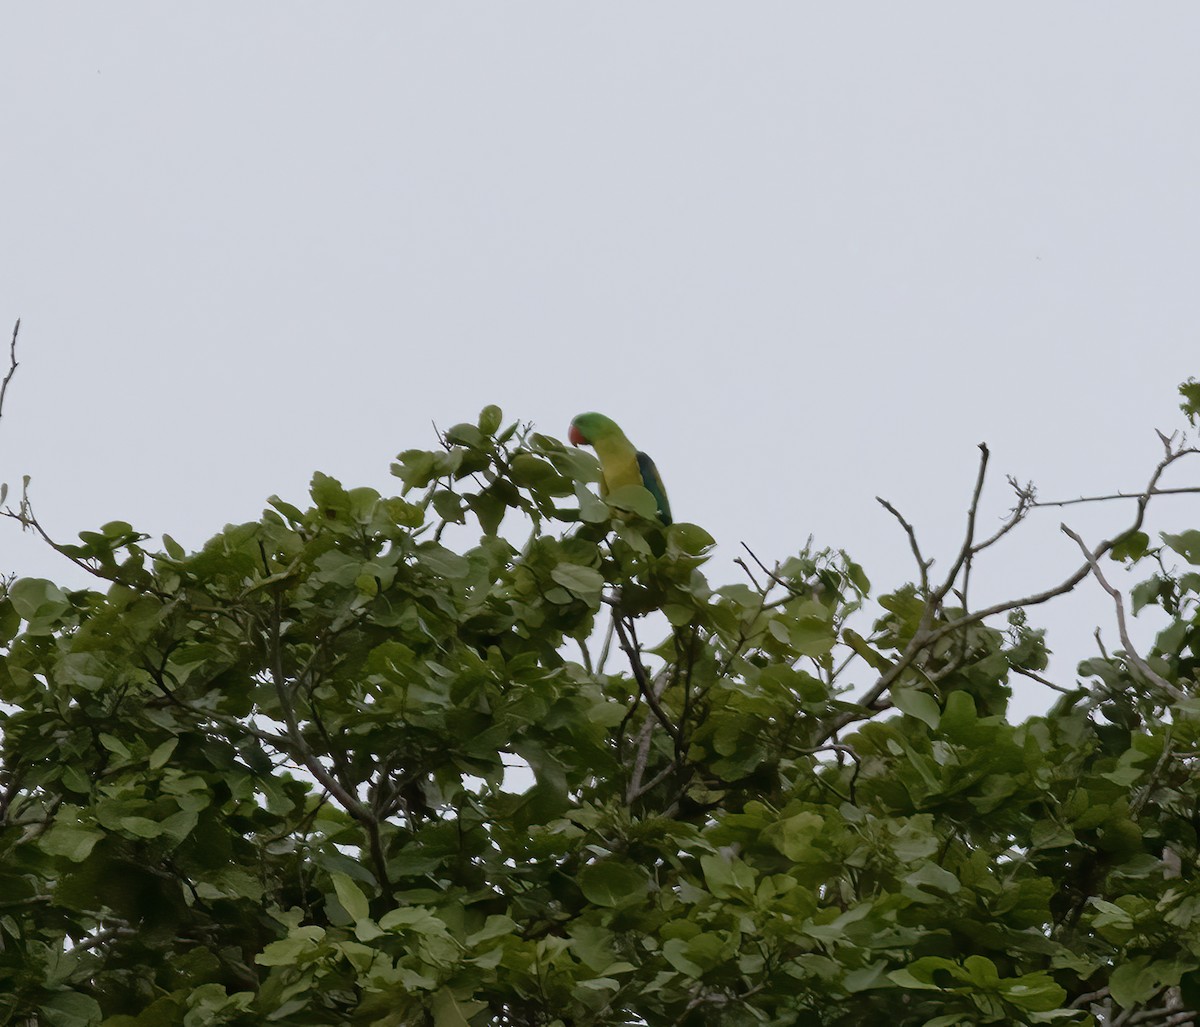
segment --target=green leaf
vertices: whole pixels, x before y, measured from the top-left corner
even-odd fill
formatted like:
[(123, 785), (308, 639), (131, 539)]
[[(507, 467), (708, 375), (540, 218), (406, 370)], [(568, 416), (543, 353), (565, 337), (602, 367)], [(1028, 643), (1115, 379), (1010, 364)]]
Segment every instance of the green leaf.
[(178, 744), (178, 738), (172, 738), (162, 743), (153, 750), (149, 757), (148, 765), (151, 770), (157, 770), (164, 766), (170, 759)]
[(1185, 414), (1190, 424), (1195, 427), (1200, 416), (1200, 383), (1193, 378), (1189, 378), (1186, 382), (1182, 383), (1178, 388), (1179, 393), (1183, 400), (1180, 407)]
[(470, 448), (481, 448), (485, 443), (484, 433), (481, 428), (473, 424), (461, 423), (453, 426), (445, 432), (445, 437), (448, 442)]
[(781, 820), (769, 828), (764, 834), (778, 850), (791, 860), (799, 861), (815, 857), (820, 860), (821, 854), (813, 846), (813, 840), (821, 831), (824, 821), (820, 815), (812, 812), (803, 812)]
[(163, 833), (163, 828), (158, 822), (141, 816), (126, 816), (120, 818), (119, 825), (122, 830), (141, 838), (152, 838), (157, 837)]
[(50, 581), (38, 578), (20, 578), (8, 588), (8, 597), (19, 616), (26, 621), (61, 616), (70, 605), (65, 593)]
[(1122, 536), (1114, 545), (1110, 551), (1110, 559), (1117, 561), (1131, 560), (1135, 562), (1145, 556), (1149, 546), (1150, 538), (1145, 532), (1135, 531)]
[(709, 533), (699, 526), (684, 522), (675, 522), (668, 529), (668, 541), (670, 546), (679, 553), (693, 556), (698, 556), (704, 553), (716, 544), (715, 540)]
[(955, 875), (932, 862), (923, 864), (904, 878), (906, 883), (918, 889), (946, 895), (954, 895), (962, 888), (961, 882)]
[(604, 578), (600, 573), (592, 568), (573, 564), (561, 563), (554, 567), (550, 575), (553, 580), (575, 595), (585, 598), (595, 597), (604, 587)]
[(1115, 969), (1109, 978), (1109, 988), (1113, 997), (1120, 1006), (1128, 1008), (1137, 1005), (1153, 996), (1161, 986), (1154, 968), (1149, 962), (1148, 957), (1143, 956), (1124, 963)]
[(895, 706), (904, 713), (923, 722), (932, 729), (937, 728), (941, 715), (941, 711), (935, 698), (928, 693), (907, 688), (893, 688), (891, 694)]
[(611, 491), (606, 498), (607, 504), (616, 509), (634, 513), (647, 520), (653, 520), (657, 518), (657, 502), (651, 493), (643, 487), (638, 485), (627, 485)]
[(664, 958), (678, 971), (692, 978), (698, 979), (704, 975), (704, 968), (691, 960), (688, 955), (688, 945), (683, 939), (673, 938), (666, 941), (663, 945), (662, 950)]
[(0, 645), (5, 645), (14, 638), (20, 629), (21, 617), (9, 598), (0, 598)]
[(1066, 1001), (1067, 993), (1049, 974), (1037, 972), (1014, 979), (1007, 979), (1000, 985), (1000, 991), (1006, 1000), (1020, 1008), (1034, 1012), (1045, 1012), (1059, 1008)]
[(467, 938), (467, 945), (476, 946), (482, 942), (514, 933), (518, 928), (518, 924), (510, 917), (506, 915), (489, 915), (486, 921), (484, 927)]
[(1165, 987), (1173, 987), (1179, 984), (1184, 972), (1196, 969), (1197, 962), (1194, 956), (1187, 954), (1183, 960), (1159, 960), (1151, 961), (1145, 956), (1139, 956), (1117, 967), (1109, 977), (1109, 985), (1112, 996), (1122, 1007), (1129, 1008), (1146, 1001), (1158, 993)]
[(1178, 534), (1160, 533), (1160, 536), (1166, 545), (1175, 552), (1182, 556), (1192, 565), (1200, 565), (1200, 530), (1191, 529)]
[(357, 921), (369, 918), (369, 907), (368, 900), (358, 886), (344, 873), (336, 872), (330, 875), (338, 900), (352, 920)]
[(629, 865), (609, 860), (584, 866), (578, 878), (580, 888), (588, 901), (604, 907), (617, 907), (636, 900), (645, 894), (647, 882), (643, 873)]
[(103, 1017), (103, 1012), (98, 1002), (90, 996), (71, 991), (54, 995), (39, 1007), (45, 1022), (52, 1027), (89, 1027), (100, 1023)]
[(64, 857), (74, 862), (81, 862), (89, 856), (94, 846), (104, 837), (104, 833), (98, 830), (74, 825), (59, 823), (52, 827), (39, 841), (41, 849), (51, 855)]
[(118, 738), (114, 735), (101, 732), (98, 737), (101, 745), (110, 752), (126, 760), (132, 759), (132, 754), (126, 745)]
[(842, 632), (842, 638), (857, 654), (863, 658), (871, 668), (881, 673), (888, 670), (892, 665), (890, 660), (875, 649), (853, 629), (844, 628)]
[(291, 966), (297, 963), (302, 955), (311, 951), (323, 937), (325, 932), (321, 928), (314, 926), (296, 928), (290, 932), (288, 937), (268, 944), (255, 958), (255, 964), (266, 966)]
[(502, 409), (498, 406), (490, 403), (481, 410), (478, 420), (479, 430), (486, 435), (490, 436), (494, 435), (501, 425), (503, 418)]
[(488, 1005), (484, 1002), (460, 1000), (449, 988), (442, 988), (435, 995), (431, 1005), (434, 1027), (470, 1027), (471, 1019), (486, 1009)]

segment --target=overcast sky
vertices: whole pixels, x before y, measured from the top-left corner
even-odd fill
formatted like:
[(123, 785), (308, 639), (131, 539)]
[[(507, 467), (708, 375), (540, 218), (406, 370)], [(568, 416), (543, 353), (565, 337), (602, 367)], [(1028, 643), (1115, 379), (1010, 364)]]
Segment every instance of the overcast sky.
[[(767, 560), (793, 553), (806, 539), (849, 550), (884, 589), (912, 576), (907, 541), (872, 497), (895, 501), (945, 563), (957, 546), (981, 440), (993, 448), (984, 526), (1010, 506), (1003, 475), (1035, 479), (1046, 499), (1141, 486), (1162, 450), (1153, 430), (1180, 427), (1175, 385), (1200, 370), (1200, 6), (1190, 3), (681, 3), (7, 4), (0, 14), (0, 328), (23, 318), (18, 370), (0, 426), (0, 480), (31, 474), (38, 513), (62, 539), (117, 517), (196, 546), (227, 522), (255, 518), (272, 492), (299, 501), (313, 469), (391, 492), (390, 459), (491, 402), (561, 438), (573, 413), (595, 408), (615, 417), (660, 466), (677, 518), (703, 524), (721, 543), (711, 578), (731, 581), (740, 540)], [(1129, 506), (1042, 511), (975, 575), (981, 601), (1045, 588), (1078, 564), (1077, 549), (1056, 530), (1062, 517), (1093, 541), (1127, 523)], [(1039, 612), (1067, 679), (1098, 621), (1115, 646), (1109, 600), (1090, 581), (1068, 600)], [(69, 569), (2, 524), (0, 569), (73, 581)], [(1200, 527), (1200, 501), (1162, 498), (1152, 528)], [(1195, 482), (1194, 467), (1166, 484)]]

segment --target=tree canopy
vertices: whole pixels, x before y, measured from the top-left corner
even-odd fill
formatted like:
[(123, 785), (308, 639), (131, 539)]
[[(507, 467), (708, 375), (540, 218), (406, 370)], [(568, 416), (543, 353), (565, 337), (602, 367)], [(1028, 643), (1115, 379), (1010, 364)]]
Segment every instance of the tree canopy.
[[(396, 497), (315, 475), (306, 509), (274, 497), (259, 521), (228, 526), (195, 553), (117, 521), (53, 547), (95, 576), (84, 590), (26, 577), (9, 583), (0, 602), (0, 1023), (120, 1027), (172, 1025), (727, 1025), (1187, 1024), (1200, 1004), (1200, 886), (1196, 883), (1200, 706), (1192, 695), (1200, 653), (1200, 529), (1149, 538), (1142, 521), (1166, 468), (1196, 452), (1173, 435), (1120, 535), (1080, 544), (1078, 573), (1050, 588), (982, 609), (970, 603), (971, 564), (1039, 505), (1032, 487), (1018, 487), (1012, 516), (986, 538), (974, 522), (989, 457), (984, 447), (965, 532), (941, 577), (899, 510), (897, 543), (913, 550), (915, 580), (879, 594), (846, 552), (809, 546), (776, 562), (746, 556), (744, 581), (716, 586), (705, 576), (713, 539), (695, 523), (659, 524), (651, 494), (635, 486), (600, 501), (589, 488), (599, 472), (591, 455), (504, 419), (495, 406), (443, 433), (436, 448), (399, 454)], [(1048, 679), (1046, 642), (1027, 612), (1091, 575), (1112, 591), (1124, 646), (1086, 661), (1068, 681)], [(1060, 693), (1047, 714), (1014, 724), (1005, 716), (1013, 674), (1035, 676)], [(1145, 655), (1129, 644), (1123, 617), (1148, 603), (1163, 607), (1171, 623)], [(1137, 560), (1152, 570), (1127, 600), (1107, 578)], [(26, 497), (7, 515), (41, 531)], [(1182, 387), (1188, 419), (1200, 413), (1200, 386)]]

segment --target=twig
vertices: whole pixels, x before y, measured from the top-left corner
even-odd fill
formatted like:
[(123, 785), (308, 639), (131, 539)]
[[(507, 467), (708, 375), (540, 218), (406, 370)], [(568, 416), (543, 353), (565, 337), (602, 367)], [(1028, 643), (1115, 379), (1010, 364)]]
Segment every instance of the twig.
[(959, 552), (944, 581), (932, 598), (933, 604), (940, 604), (953, 587), (961, 569), (967, 567), (968, 576), (970, 562), (977, 551), (974, 543), (975, 525), (979, 503), (985, 481), (990, 452), (986, 443), (980, 443), (978, 447), (981, 455), (976, 480), (968, 510), (965, 537)]
[(1100, 585), (1114, 600), (1118, 630), (1128, 658), (1143, 675), (1177, 701), (1185, 700), (1187, 694), (1154, 671), (1135, 649), (1128, 633), (1122, 594), (1108, 583), (1100, 567), (1096, 557), (1089, 549), (1080, 536), (1064, 523), (1059, 526), (1063, 532), (1079, 545), (1092, 572)]
[(891, 503), (881, 497), (876, 496), (876, 501), (882, 505), (900, 524), (908, 536), (911, 548), (918, 565), (921, 581), (922, 593), (928, 596), (929, 588), (928, 570), (933, 564), (933, 559), (927, 560), (922, 555), (913, 525), (905, 519)]
[(612, 639), (614, 634), (614, 625), (617, 615), (616, 609), (614, 607), (610, 612), (610, 621), (607, 627), (600, 654), (596, 663), (596, 674), (602, 674), (610, 652)]
[[(650, 718), (646, 718), (639, 733), (638, 744), (633, 767), (626, 793), (627, 802), (631, 803), (659, 782), (659, 778), (665, 778), (666, 775), (660, 774), (649, 784), (643, 787), (642, 781), (648, 760), (652, 734), (655, 721)], [(656, 699), (664, 693), (669, 684), (670, 678), (668, 669), (664, 667), (652, 682), (651, 689)], [(672, 772), (676, 769), (673, 763), (667, 770)], [(629, 718), (628, 714), (622, 724), (622, 729)]]
[(640, 659), (640, 655), (629, 639), (624, 622), (621, 618), (615, 618), (615, 628), (621, 647), (629, 658), (631, 670), (641, 692), (655, 716), (674, 741), (678, 743), (680, 736), (679, 729), (671, 721), (663, 709), (648, 679), (645, 668)]
[(1015, 666), (1010, 666), (1011, 670), (1054, 690), (1063, 694), (1073, 694), (1076, 690), (1056, 684), (1037, 673), (1028, 669)]
[(1145, 783), (1130, 803), (1129, 807), (1131, 815), (1135, 817), (1139, 814), (1149, 799), (1165, 767), (1173, 754), (1171, 746), (1172, 738), (1172, 728), (1169, 724), (1163, 734), (1163, 749), (1161, 754)]
[[(1121, 499), (1138, 499), (1148, 493), (1128, 492), (1119, 491), (1115, 493), (1104, 495), (1080, 497), (1068, 500), (1054, 501), (1035, 501), (1029, 504), (1031, 508), (1052, 507), (1061, 507), (1085, 503), (1104, 502)], [(1200, 487), (1177, 487), (1151, 490), (1148, 494), (1154, 496), (1160, 495), (1191, 494), (1200, 493)]]
[(741, 558), (737, 558), (733, 561), (735, 565), (741, 567), (750, 579), (756, 591), (763, 595), (764, 590), (745, 561)]
[(828, 743), (798, 751), (811, 755), (815, 755), (823, 751), (831, 751), (837, 754), (839, 767), (842, 766), (842, 756), (847, 756), (855, 763), (848, 785), (849, 794), (848, 801), (852, 804), (856, 804), (856, 783), (862, 768), (861, 759), (857, 753), (851, 746), (839, 743)]
[(16, 348), (20, 325), (19, 317), (14, 325), (10, 345), (10, 365), (7, 373), (0, 384), (0, 418), (3, 414), (3, 407), (7, 389), (19, 365), (16, 356)]
[[(773, 571), (769, 569), (765, 565), (743, 540), (741, 545), (768, 579), (786, 589), (793, 595), (797, 595), (795, 589), (785, 581), (778, 577), (777, 570)], [(739, 560), (734, 561), (745, 569), (750, 576), (753, 582), (755, 579), (743, 561)], [(755, 586), (761, 591), (756, 580), (755, 581)]]
[(1106, 986), (1100, 989), (1082, 994), (1076, 997), (1070, 1004), (1068, 1008), (1082, 1008), (1087, 1004), (1109, 997), (1109, 990)]
[(984, 551), (996, 543), (1019, 524), (1025, 517), (1036, 499), (1036, 490), (1031, 481), (1022, 486), (1013, 475), (1007, 475), (1007, 481), (1017, 495), (1017, 503), (1010, 511), (1008, 517), (997, 531), (974, 547), (976, 553)]
[(132, 936), (138, 933), (135, 929), (126, 924), (103, 929), (95, 934), (85, 938), (70, 948), (69, 953), (80, 953), (99, 946), (115, 938)]

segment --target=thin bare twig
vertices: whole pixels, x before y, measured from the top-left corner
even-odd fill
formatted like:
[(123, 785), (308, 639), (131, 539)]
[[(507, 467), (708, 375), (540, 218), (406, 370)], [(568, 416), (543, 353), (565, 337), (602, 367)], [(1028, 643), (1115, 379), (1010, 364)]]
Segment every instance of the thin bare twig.
[(980, 499), (985, 481), (990, 452), (986, 443), (980, 443), (978, 447), (981, 455), (975, 484), (968, 509), (965, 536), (960, 550), (943, 583), (932, 596), (932, 603), (939, 604), (949, 594), (960, 572), (966, 565), (969, 569), (970, 562), (977, 551), (974, 544), (975, 526)]
[[(642, 782), (648, 760), (652, 734), (655, 721), (647, 717), (639, 733), (637, 750), (635, 754), (634, 765), (627, 790), (627, 802), (631, 803), (668, 775), (660, 774), (644, 787)], [(651, 685), (651, 689), (657, 700), (664, 693), (669, 684), (670, 676), (668, 668), (664, 667), (656, 676)], [(676, 769), (673, 763), (667, 770), (672, 772)]]
[(991, 547), (1023, 521), (1031, 508), (1036, 498), (1036, 490), (1031, 481), (1022, 486), (1013, 475), (1008, 475), (1007, 480), (1017, 496), (1017, 503), (1010, 511), (1009, 515), (997, 531), (974, 547), (976, 554)]
[(1079, 535), (1064, 523), (1059, 526), (1063, 532), (1079, 545), (1092, 572), (1099, 584), (1114, 600), (1118, 630), (1128, 658), (1146, 678), (1161, 688), (1177, 702), (1186, 698), (1186, 694), (1152, 669), (1136, 650), (1128, 634), (1122, 594), (1107, 581), (1100, 567), (1096, 556), (1092, 553)]
[(2, 417), (4, 402), (9, 384), (15, 374), (19, 364), (16, 358), (16, 348), (20, 325), (19, 317), (14, 325), (10, 345), (10, 365), (7, 373), (0, 384), (0, 417)]
[(922, 593), (928, 596), (929, 588), (928, 570), (934, 564), (932, 559), (926, 560), (923, 556), (912, 524), (888, 501), (876, 495), (876, 500), (898, 521), (909, 538), (910, 546), (918, 565), (921, 582)]
[(1077, 690), (1056, 684), (1039, 674), (1029, 669), (1013, 666), (1009, 668), (1015, 672), (1063, 694), (1072, 694)]
[[(1049, 507), (1061, 507), (1078, 504), (1098, 502), (1105, 502), (1122, 499), (1138, 499), (1147, 493), (1117, 491), (1118, 492), (1105, 495), (1090, 496), (1058, 501), (1035, 501), (1028, 505), (1034, 508)], [(1200, 487), (1177, 487), (1173, 488), (1155, 489), (1148, 494), (1152, 496), (1200, 493)]]
[[(774, 570), (768, 568), (744, 541), (740, 543), (756, 564), (769, 580), (787, 590), (791, 597), (800, 597), (804, 594), (797, 591), (795, 587), (787, 581), (778, 576), (779, 563)], [(733, 562), (743, 568), (754, 583), (764, 600), (771, 587), (762, 589), (744, 561), (739, 558)]]
[(749, 578), (753, 585), (755, 590), (763, 595), (765, 591), (756, 578), (747, 563), (741, 558), (734, 559), (734, 564), (742, 568)]

